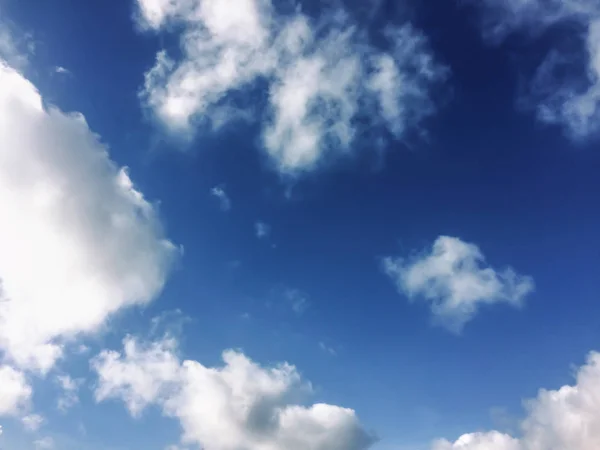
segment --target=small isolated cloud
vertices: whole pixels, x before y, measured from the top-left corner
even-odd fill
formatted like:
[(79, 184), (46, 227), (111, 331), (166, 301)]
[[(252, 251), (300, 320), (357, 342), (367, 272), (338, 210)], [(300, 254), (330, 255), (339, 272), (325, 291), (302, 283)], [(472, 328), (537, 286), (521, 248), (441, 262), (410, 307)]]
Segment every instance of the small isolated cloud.
[(498, 42), (511, 33), (525, 34), (529, 37), (541, 35), (553, 25), (566, 25), (567, 32), (580, 39), (580, 55), (584, 61), (583, 67), (577, 74), (572, 73), (579, 66), (572, 50), (566, 52), (560, 49), (558, 45), (549, 53), (532, 80), (531, 91), (525, 103), (534, 102), (538, 118), (545, 122), (562, 124), (571, 138), (578, 140), (600, 133), (600, 3), (596, 0), (483, 0), (476, 3), (483, 9), (485, 34)]
[(454, 442), (443, 439), (434, 443), (431, 450), (596, 450), (600, 448), (600, 353), (592, 352), (589, 356), (586, 364), (579, 368), (575, 385), (566, 385), (557, 390), (540, 390), (537, 398), (525, 402), (527, 415), (521, 424), (521, 435), (516, 437), (499, 431), (477, 432), (462, 435)]
[(44, 418), (38, 414), (31, 414), (25, 416), (21, 418), (22, 423), (26, 431), (34, 432), (38, 430), (44, 422)]
[(384, 271), (395, 283), (399, 291), (411, 299), (421, 298), (430, 305), (435, 321), (454, 332), (459, 333), (467, 322), (473, 319), (481, 306), (499, 303), (505, 303), (515, 306), (520, 306), (527, 295), (535, 289), (532, 277), (517, 274), (512, 268), (508, 267), (499, 271), (486, 265), (485, 258), (477, 246), (454, 237), (440, 236), (434, 243), (432, 248), (413, 258), (391, 257), (384, 258), (383, 263)]
[(79, 403), (79, 397), (78, 392), (83, 380), (81, 379), (74, 379), (68, 375), (57, 375), (56, 381), (62, 391), (62, 393), (57, 402), (57, 408), (63, 412)]
[(285, 301), (286, 300), (290, 306), (293, 312), (297, 315), (301, 315), (308, 309), (309, 305), (308, 299), (308, 295), (304, 293), (297, 289), (287, 288), (284, 292)]
[(326, 345), (323, 341), (319, 342), (319, 348), (324, 352), (332, 356), (336, 356), (337, 354), (336, 350), (335, 349), (331, 347)]
[(271, 226), (266, 223), (261, 221), (257, 221), (255, 224), (255, 234), (258, 239), (264, 239), (268, 238), (271, 232)]
[(7, 365), (0, 365), (0, 416), (17, 415), (28, 407), (32, 393), (32, 390), (24, 374), (16, 369)]
[(164, 235), (156, 210), (135, 187), (126, 168), (119, 167), (110, 159), (107, 148), (89, 128), (83, 116), (78, 113), (64, 113), (52, 106), (46, 106), (36, 88), (16, 70), (0, 59), (0, 203), (3, 207), (0, 227), (0, 350), (15, 367), (46, 373), (63, 355), (64, 346), (79, 336), (98, 330), (112, 314), (130, 306), (147, 304), (161, 292), (178, 250)]
[(210, 194), (214, 197), (218, 199), (220, 207), (222, 211), (229, 211), (231, 208), (231, 201), (224, 189), (224, 186), (215, 186), (210, 190)]
[(275, 449), (298, 450), (367, 450), (374, 442), (374, 438), (364, 430), (353, 410), (326, 404), (304, 406), (290, 402), (313, 392), (309, 383), (304, 383), (295, 367), (285, 363), (270, 367), (263, 367), (237, 351), (230, 350), (223, 352), (223, 366), (207, 367), (196, 361), (189, 360), (181, 362), (176, 354), (176, 342), (169, 338), (148, 344), (139, 343), (135, 338), (129, 337), (124, 342), (124, 352), (104, 351), (91, 362), (99, 377), (95, 400), (122, 399), (132, 414), (137, 415), (148, 405), (158, 405), (166, 415), (178, 420), (183, 430), (182, 443), (213, 449), (249, 449), (264, 450)]
[(315, 169), (329, 160), (352, 154), (355, 142), (370, 143), (366, 137), (376, 134), (382, 138), (402, 139), (407, 128), (418, 127), (423, 118), (436, 112), (430, 94), (432, 86), (445, 79), (447, 70), (436, 63), (424, 35), (409, 23), (379, 31), (377, 38), (383, 47), (374, 46), (367, 33), (341, 7), (323, 6), (327, 10), (319, 17), (310, 17), (297, 8), (285, 15), (268, 0), (241, 0), (236, 2), (236, 12), (232, 13), (227, 0), (137, 0), (139, 25), (144, 29), (159, 33), (179, 30), (182, 54), (176, 59), (163, 50), (158, 53), (154, 67), (146, 73), (142, 97), (145, 104), (170, 131), (191, 137), (199, 126), (214, 126), (213, 117), (217, 117), (219, 127), (224, 122), (223, 111), (227, 112), (231, 121), (241, 116), (230, 111), (246, 111), (255, 107), (255, 102), (245, 101), (240, 93), (266, 89), (266, 110), (252, 114), (262, 121), (262, 147), (275, 167), (284, 174), (297, 174)]
[(55, 73), (66, 75), (71, 75), (71, 71), (61, 66), (56, 66), (54, 69)]
[(44, 437), (42, 438), (37, 440), (33, 443), (36, 450), (48, 450), (53, 449), (55, 448), (54, 441), (51, 437)]

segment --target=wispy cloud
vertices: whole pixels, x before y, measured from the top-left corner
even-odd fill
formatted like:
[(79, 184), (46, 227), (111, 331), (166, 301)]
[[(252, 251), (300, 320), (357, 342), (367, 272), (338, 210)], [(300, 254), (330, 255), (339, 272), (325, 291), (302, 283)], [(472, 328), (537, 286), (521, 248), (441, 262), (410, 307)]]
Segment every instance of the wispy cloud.
[(319, 342), (319, 348), (324, 352), (332, 356), (336, 356), (337, 354), (336, 350), (334, 348), (327, 345), (323, 342), (321, 342), (323, 341)]
[(431, 248), (412, 258), (388, 257), (383, 260), (384, 271), (395, 283), (399, 291), (411, 299), (420, 298), (429, 303), (436, 322), (457, 333), (461, 331), (466, 323), (474, 317), (481, 306), (499, 303), (505, 303), (515, 306), (520, 306), (527, 295), (535, 289), (532, 277), (518, 275), (510, 266), (499, 271), (485, 264), (485, 258), (477, 246), (454, 237), (440, 236)]
[[(600, 132), (600, 3), (596, 0), (484, 0), (476, 2), (483, 10), (485, 35), (497, 42), (512, 33), (521, 33), (529, 37), (541, 35), (552, 26), (565, 25), (564, 33), (570, 33), (573, 38), (580, 39), (579, 56), (571, 48), (568, 52), (562, 51), (558, 45), (549, 53), (532, 80), (531, 90), (521, 104), (533, 103), (539, 119), (544, 122), (562, 124), (568, 135), (575, 140), (585, 139)], [(578, 59), (583, 59), (585, 62), (577, 74)]]
[(268, 238), (271, 232), (271, 228), (269, 224), (266, 223), (261, 221), (257, 221), (254, 226), (255, 230), (255, 234), (258, 239), (264, 239)]
[(268, 106), (260, 116), (263, 123), (262, 142), (265, 151), (278, 171), (291, 175), (311, 170), (332, 159), (353, 153), (353, 146), (368, 132), (401, 140), (406, 128), (415, 126), (436, 110), (430, 97), (430, 87), (446, 78), (447, 70), (435, 62), (424, 35), (409, 24), (386, 28), (379, 37), (385, 44), (383, 50), (371, 44), (367, 33), (343, 10), (329, 8), (320, 18), (314, 19), (300, 12), (282, 14), (267, 0), (243, 0), (236, 2), (236, 14), (232, 13), (226, 1), (175, 0), (169, 1), (137, 0), (141, 27), (156, 32), (172, 30), (175, 23), (181, 31), (182, 58), (173, 59), (164, 50), (158, 53), (155, 66), (147, 72), (143, 92), (143, 101), (172, 132), (192, 136), (197, 128), (211, 124), (211, 117), (226, 109), (244, 110), (250, 106), (237, 96), (234, 103), (230, 94), (258, 89), (258, 82), (266, 82)]
[(229, 211), (232, 205), (229, 197), (225, 190), (225, 187), (221, 185), (222, 186), (216, 186), (210, 189), (210, 193), (212, 196), (218, 199), (220, 207), (222, 211)]
[(79, 403), (79, 397), (78, 392), (83, 380), (81, 379), (74, 379), (68, 375), (57, 375), (56, 381), (61, 389), (62, 393), (57, 402), (57, 408), (61, 411), (65, 411)]
[(25, 429), (25, 430), (33, 432), (37, 431), (45, 421), (41, 415), (37, 414), (29, 414), (21, 418), (22, 423)]

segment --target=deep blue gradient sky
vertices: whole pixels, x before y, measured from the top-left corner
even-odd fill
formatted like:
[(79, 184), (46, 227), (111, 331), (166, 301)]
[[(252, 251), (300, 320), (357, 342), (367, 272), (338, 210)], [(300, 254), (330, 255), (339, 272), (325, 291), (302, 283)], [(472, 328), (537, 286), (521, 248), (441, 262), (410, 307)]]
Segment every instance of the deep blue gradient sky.
[[(373, 31), (406, 16), (429, 38), (434, 55), (450, 69), (448, 79), (433, 92), (438, 111), (419, 125), (425, 134), (410, 133), (404, 141), (391, 142), (381, 154), (369, 149), (352, 158), (342, 159), (292, 181), (280, 176), (258, 148), (258, 123), (234, 122), (217, 131), (201, 129), (191, 143), (183, 144), (164, 135), (137, 98), (145, 73), (154, 63), (155, 54), (173, 36), (157, 36), (134, 29), (132, 2), (111, 0), (3, 1), (2, 14), (34, 37), (35, 50), (26, 73), (48, 101), (66, 111), (82, 111), (90, 127), (109, 146), (111, 158), (120, 166), (128, 166), (138, 189), (158, 206), (168, 237), (185, 249), (160, 297), (146, 308), (117, 315), (104, 332), (87, 343), (94, 349), (116, 346), (126, 333), (147, 333), (150, 319), (166, 311), (181, 310), (166, 322), (179, 324), (182, 353), (207, 365), (217, 364), (224, 348), (239, 348), (260, 363), (290, 361), (315, 385), (318, 400), (354, 408), (367, 428), (375, 430), (382, 440), (375, 448), (421, 450), (437, 437), (455, 438), (465, 431), (502, 427), (491, 412), (495, 407), (518, 419), (522, 414), (521, 399), (534, 397), (540, 387), (557, 388), (572, 381), (572, 365), (581, 366), (588, 351), (598, 348), (600, 225), (600, 140), (593, 136), (574, 144), (561, 127), (538, 122), (532, 109), (518, 100), (528, 80), (549, 50), (569, 29), (554, 28), (539, 39), (512, 37), (498, 45), (481, 38), (481, 12), (465, 2), (434, 0), (398, 3), (385, 0), (371, 7), (348, 5)], [(407, 301), (381, 269), (382, 256), (409, 255), (428, 247), (442, 234), (477, 244), (492, 267), (513, 266), (517, 272), (534, 277), (536, 289), (519, 309), (501, 305), (484, 306), (459, 336), (433, 325), (427, 304)], [(86, 424), (84, 440), (105, 448), (161, 448), (177, 439), (177, 427), (152, 411), (133, 422), (119, 403), (95, 406), (89, 389), (83, 389), (79, 409), (53, 418), (57, 433), (68, 433), (80, 420)], [(231, 210), (222, 211), (209, 189), (221, 185), (231, 200)], [(303, 313), (295, 312), (288, 294), (294, 289), (307, 300)], [(62, 367), (85, 376), (87, 359), (75, 359)], [(270, 224), (271, 232), (265, 240), (256, 238), (254, 227), (257, 220)], [(69, 69), (69, 77), (51, 73), (56, 64)], [(52, 395), (39, 392), (39, 405), (52, 404)], [(320, 349), (320, 342), (335, 351), (334, 355)]]

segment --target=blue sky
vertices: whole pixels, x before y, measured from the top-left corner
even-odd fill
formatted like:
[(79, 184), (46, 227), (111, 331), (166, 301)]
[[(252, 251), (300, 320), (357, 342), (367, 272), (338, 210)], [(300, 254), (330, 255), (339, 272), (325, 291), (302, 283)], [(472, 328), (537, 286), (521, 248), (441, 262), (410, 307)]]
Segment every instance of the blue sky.
[(591, 450), (600, 447), (600, 365), (598, 324), (600, 192), (600, 7), (593, 0), (542, 0), (315, 2), (199, 0), (55, 1), (0, 0), (0, 300), (0, 447), (8, 449), (295, 450)]

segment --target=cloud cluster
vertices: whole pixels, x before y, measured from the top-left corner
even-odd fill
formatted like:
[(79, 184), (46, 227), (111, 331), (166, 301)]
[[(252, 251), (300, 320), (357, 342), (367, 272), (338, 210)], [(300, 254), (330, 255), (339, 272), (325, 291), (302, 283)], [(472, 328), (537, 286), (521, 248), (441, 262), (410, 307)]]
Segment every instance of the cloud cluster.
[(465, 434), (453, 443), (446, 440), (440, 440), (434, 444), (432, 450), (595, 450), (600, 448), (600, 353), (593, 352), (589, 355), (587, 363), (578, 370), (575, 386), (567, 385), (553, 391), (541, 390), (536, 398), (526, 403), (528, 414), (522, 424), (522, 436), (515, 437), (496, 431)]
[(98, 373), (97, 401), (114, 398), (122, 399), (133, 416), (139, 415), (144, 408), (152, 404), (158, 405), (166, 415), (178, 419), (183, 428), (183, 444), (195, 444), (214, 450), (367, 450), (374, 442), (374, 438), (363, 429), (353, 410), (326, 404), (317, 404), (307, 407), (294, 403), (312, 390), (310, 385), (303, 382), (295, 367), (285, 364), (267, 368), (260, 366), (239, 352), (230, 350), (223, 353), (224, 366), (218, 367), (207, 367), (196, 361), (180, 361), (176, 354), (176, 341), (170, 338), (148, 344), (138, 342), (134, 337), (124, 339), (124, 352), (104, 351), (92, 361), (92, 367)]
[(496, 40), (502, 39), (512, 32), (519, 32), (538, 35), (552, 26), (567, 25), (570, 31), (582, 36), (582, 46), (584, 50), (585, 70), (576, 76), (572, 75), (572, 68), (578, 64), (571, 51), (567, 53), (558, 49), (552, 50), (538, 69), (532, 84), (532, 97), (537, 103), (537, 115), (541, 121), (564, 124), (569, 135), (577, 140), (596, 134), (600, 131), (600, 3), (596, 0), (484, 0), (477, 3), (484, 8), (486, 34)]
[(353, 144), (367, 131), (400, 139), (406, 128), (418, 124), (422, 118), (435, 112), (430, 96), (430, 86), (446, 77), (446, 70), (435, 62), (424, 36), (409, 24), (385, 30), (380, 37), (386, 42), (387, 50), (383, 51), (370, 44), (366, 31), (362, 30), (342, 11), (329, 11), (322, 20), (310, 18), (296, 9), (285, 14), (268, 0), (239, 0), (233, 10), (225, 0), (137, 0), (139, 9), (138, 20), (142, 28), (156, 31), (180, 29), (181, 56), (172, 59), (165, 51), (158, 52), (155, 66), (147, 72), (142, 95), (146, 104), (171, 131), (191, 135), (197, 126), (211, 124), (214, 117), (221, 124), (224, 115), (249, 107), (240, 91), (254, 92), (263, 88), (268, 91), (262, 136), (263, 147), (277, 168), (284, 173), (293, 174), (313, 169), (325, 160), (350, 153)]
[(425, 251), (416, 257), (408, 259), (387, 257), (383, 260), (384, 271), (395, 283), (399, 291), (411, 298), (421, 298), (429, 303), (436, 321), (454, 332), (460, 332), (466, 323), (474, 317), (481, 306), (485, 304), (506, 303), (516, 306), (520, 306), (526, 296), (534, 290), (534, 284), (531, 277), (518, 275), (512, 268), (508, 267), (500, 271), (485, 265), (485, 258), (477, 246), (454, 237), (440, 236), (434, 243), (430, 251)]
[(35, 87), (17, 71), (0, 60), (0, 203), (3, 207), (0, 228), (0, 351), (6, 361), (19, 368), (47, 372), (62, 355), (64, 344), (77, 336), (98, 330), (109, 316), (127, 306), (147, 303), (161, 291), (177, 248), (164, 237), (154, 207), (135, 189), (126, 169), (118, 167), (109, 157), (106, 148), (89, 128), (81, 113), (66, 114), (53, 107), (46, 107)]

